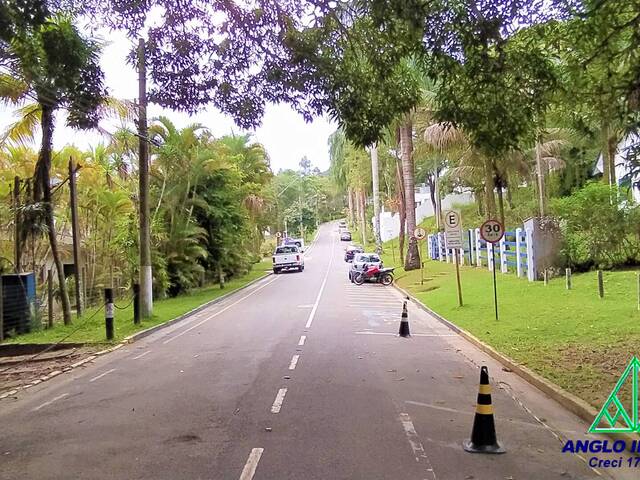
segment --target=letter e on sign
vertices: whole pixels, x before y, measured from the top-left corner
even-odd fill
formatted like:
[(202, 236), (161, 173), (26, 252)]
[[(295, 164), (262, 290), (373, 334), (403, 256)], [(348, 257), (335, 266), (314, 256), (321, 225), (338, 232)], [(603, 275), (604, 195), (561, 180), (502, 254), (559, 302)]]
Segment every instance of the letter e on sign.
[(460, 212), (456, 210), (448, 210), (444, 212), (445, 239), (447, 248), (454, 249), (459, 249), (464, 248), (462, 225), (461, 216)]

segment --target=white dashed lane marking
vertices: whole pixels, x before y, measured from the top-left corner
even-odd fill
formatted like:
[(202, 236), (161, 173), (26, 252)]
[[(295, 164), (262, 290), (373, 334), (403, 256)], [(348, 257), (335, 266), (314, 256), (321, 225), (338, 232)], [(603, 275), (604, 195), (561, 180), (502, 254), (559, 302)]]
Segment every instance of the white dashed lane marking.
[(275, 400), (271, 408), (271, 413), (275, 414), (279, 413), (282, 407), (287, 390), (287, 388), (281, 388), (278, 392), (276, 396)]
[(111, 369), (89, 380), (90, 384), (91, 383), (115, 371), (117, 369)]
[(253, 448), (249, 455), (249, 456), (241, 474), (239, 480), (252, 480), (254, 476), (260, 459), (264, 451), (264, 448)]
[(69, 393), (64, 393), (60, 395), (46, 402), (45, 402), (32, 410), (33, 412), (38, 411), (43, 408), (50, 405), (55, 402), (69, 395)]
[(303, 346), (305, 343), (307, 337), (304, 335), (303, 334), (300, 338), (299, 343), (298, 341), (298, 346)]
[(289, 366), (289, 370), (294, 370), (296, 367), (300, 357), (300, 355), (293, 355)]
[(146, 351), (132, 358), (134, 360), (136, 360), (141, 358), (150, 353), (152, 352), (149, 350)]

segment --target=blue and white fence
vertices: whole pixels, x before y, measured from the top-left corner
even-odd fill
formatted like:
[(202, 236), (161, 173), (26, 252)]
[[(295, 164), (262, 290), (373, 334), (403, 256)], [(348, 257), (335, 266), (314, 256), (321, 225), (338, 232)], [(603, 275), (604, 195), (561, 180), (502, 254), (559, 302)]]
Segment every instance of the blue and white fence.
[[(501, 241), (495, 245), (484, 241), (480, 235), (480, 230), (477, 228), (464, 232), (464, 247), (458, 252), (462, 264), (468, 263), (480, 267), (485, 267), (492, 271), (495, 259), (495, 266), (502, 273), (514, 273), (519, 277), (527, 277), (529, 281), (535, 281), (535, 269), (533, 261), (533, 240), (531, 231), (520, 228), (506, 232)], [(429, 259), (450, 262), (454, 262), (454, 250), (446, 247), (446, 234), (441, 232), (436, 234), (428, 235), (427, 239)]]

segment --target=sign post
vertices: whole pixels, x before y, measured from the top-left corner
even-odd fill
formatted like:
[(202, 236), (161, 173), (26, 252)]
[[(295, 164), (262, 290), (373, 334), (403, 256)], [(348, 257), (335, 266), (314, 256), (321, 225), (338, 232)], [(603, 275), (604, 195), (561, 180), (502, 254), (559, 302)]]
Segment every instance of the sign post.
[(280, 231), (277, 231), (275, 234), (277, 241), (276, 239), (277, 246), (279, 246), (281, 242), (281, 239), (282, 235)]
[[(504, 235), (504, 227), (498, 220), (488, 220), (481, 225), (480, 232), (481, 236), (485, 241), (494, 245), (499, 242)], [(494, 295), (495, 317), (498, 321), (498, 308), (497, 297), (496, 276), (495, 253), (492, 253), (492, 263), (493, 277)]]
[(425, 284), (424, 283), (424, 262), (423, 255), (422, 242), (426, 237), (426, 233), (425, 229), (421, 227), (417, 227), (414, 231), (414, 236), (418, 241), (420, 261), (421, 277), (421, 285)]
[(456, 275), (458, 298), (458, 303), (459, 307), (463, 307), (463, 302), (461, 288), (461, 284), (459, 266), (459, 250), (463, 248), (463, 233), (461, 215), (458, 210), (449, 210), (444, 213), (446, 248), (450, 248), (454, 250), (454, 254), (456, 270)]

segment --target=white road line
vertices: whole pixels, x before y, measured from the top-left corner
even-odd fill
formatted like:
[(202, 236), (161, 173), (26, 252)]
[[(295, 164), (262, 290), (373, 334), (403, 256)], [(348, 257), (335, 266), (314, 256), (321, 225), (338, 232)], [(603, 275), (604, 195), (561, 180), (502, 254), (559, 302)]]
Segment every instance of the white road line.
[(289, 370), (293, 370), (296, 368), (300, 355), (293, 355), (289, 366)]
[(331, 271), (331, 267), (334, 259), (335, 237), (332, 242), (332, 246), (331, 250), (330, 259), (321, 287), (319, 291), (312, 310), (308, 318), (305, 328), (310, 328), (312, 324), (316, 312), (323, 292), (328, 279), (329, 272)]
[(43, 408), (69, 395), (69, 393), (64, 393), (40, 405), (32, 410), (33, 412), (38, 411)]
[(281, 388), (278, 392), (276, 396), (275, 400), (271, 408), (271, 413), (272, 413), (276, 414), (280, 412), (287, 390), (287, 388)]
[[(416, 333), (412, 333), (411, 336), (420, 337), (456, 337), (459, 335), (453, 334), (430, 334)], [(361, 335), (374, 335), (393, 336), (397, 336), (397, 333), (380, 332), (364, 331), (358, 331), (354, 334)]]
[(172, 341), (178, 338), (192, 330), (200, 326), (210, 320), (223, 313), (234, 306), (256, 293), (262, 289), (276, 281), (280, 277), (275, 277), (274, 279), (266, 283), (247, 294), (236, 301), (232, 303), (208, 317), (189, 328), (169, 338), (162, 343), (167, 344)]
[(152, 352), (149, 350), (148, 350), (144, 352), (143, 353), (132, 358), (134, 360), (139, 359)]
[(239, 480), (249, 480), (253, 479), (256, 470), (260, 459), (264, 451), (264, 448), (253, 448), (249, 455), (249, 456), (241, 474)]
[(298, 346), (303, 346), (305, 343), (307, 337), (304, 335), (303, 334), (300, 338), (299, 343), (298, 341)]
[(90, 383), (95, 381), (115, 371), (117, 369), (111, 369), (89, 380)]
[(417, 462), (423, 461), (425, 464), (426, 470), (431, 473), (434, 480), (436, 480), (436, 476), (435, 472), (420, 440), (411, 419), (407, 413), (400, 413), (400, 419), (406, 435), (412, 449)]

